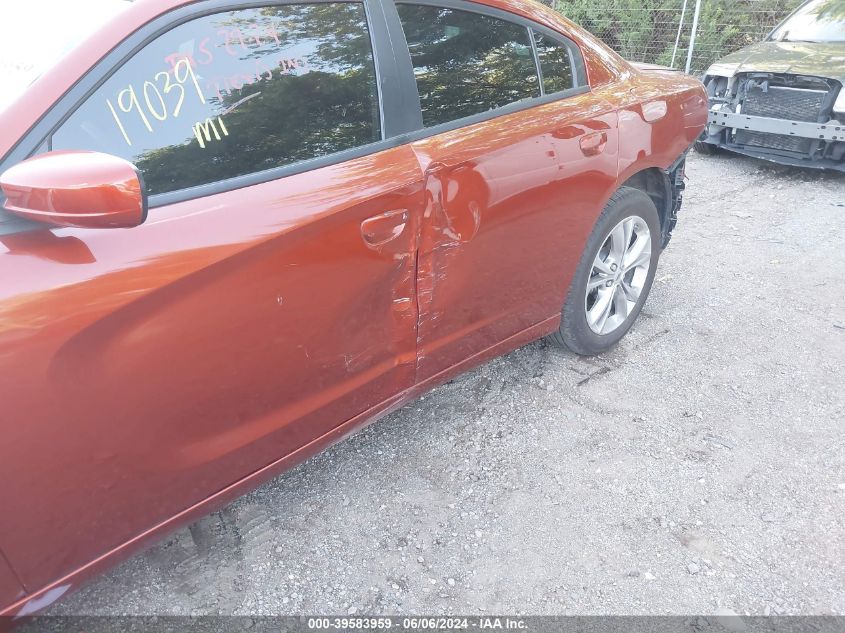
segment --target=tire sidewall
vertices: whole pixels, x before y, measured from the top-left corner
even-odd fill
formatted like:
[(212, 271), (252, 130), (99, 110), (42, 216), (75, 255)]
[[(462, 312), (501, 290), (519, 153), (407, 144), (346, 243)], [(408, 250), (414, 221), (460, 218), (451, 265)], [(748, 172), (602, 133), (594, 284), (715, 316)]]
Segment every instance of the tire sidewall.
[(694, 148), (697, 153), (704, 155), (715, 155), (719, 151), (719, 147), (715, 145), (701, 141), (695, 141)]
[[(606, 351), (616, 345), (628, 332), (636, 321), (650, 293), (655, 277), (662, 248), (662, 236), (659, 214), (652, 200), (644, 193), (635, 189), (622, 190), (612, 199), (599, 218), (587, 243), (563, 311), (563, 320), (561, 332), (568, 347), (579, 354), (594, 355)], [(587, 322), (585, 306), (586, 289), (592, 270), (592, 265), (600, 248), (613, 228), (623, 220), (635, 216), (642, 218), (648, 226), (651, 233), (651, 243), (652, 255), (649, 272), (639, 299), (628, 318), (619, 328), (607, 335), (595, 334)]]

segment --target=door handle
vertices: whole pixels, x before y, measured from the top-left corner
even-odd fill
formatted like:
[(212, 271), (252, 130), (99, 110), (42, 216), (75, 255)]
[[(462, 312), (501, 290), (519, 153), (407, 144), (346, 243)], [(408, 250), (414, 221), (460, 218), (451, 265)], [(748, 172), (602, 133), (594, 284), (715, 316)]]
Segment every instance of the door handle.
[(407, 209), (391, 210), (366, 219), (361, 223), (361, 232), (363, 240), (368, 247), (374, 249), (379, 249), (402, 235), (408, 223), (409, 213)]
[(586, 156), (595, 156), (603, 152), (607, 144), (608, 140), (607, 132), (593, 132), (582, 137), (579, 142), (582, 153)]

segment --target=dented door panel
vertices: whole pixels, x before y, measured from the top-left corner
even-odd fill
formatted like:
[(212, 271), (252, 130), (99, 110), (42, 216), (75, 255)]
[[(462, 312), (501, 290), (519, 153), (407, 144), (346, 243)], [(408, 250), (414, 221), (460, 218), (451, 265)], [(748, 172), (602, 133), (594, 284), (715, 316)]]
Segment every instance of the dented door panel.
[[(615, 114), (610, 106), (587, 93), (478, 124), (439, 134), (413, 144), (425, 174), (426, 205), (423, 218), (418, 269), (419, 323), (418, 380), (423, 380), (527, 328), (558, 315), (580, 254), (603, 202), (610, 194), (616, 180), (618, 139)], [(595, 133), (601, 135), (600, 150), (587, 156), (582, 148), (583, 138)]]
[(36, 589), (90, 561), (411, 386), (414, 381), (417, 321), (414, 268), (423, 179), (412, 149), (401, 147), (260, 185), (154, 209), (143, 226), (127, 230), (46, 229), (0, 237), (0, 374), (14, 378), (0, 382), (0, 402), (4, 403), (4, 435), (0, 450), (0, 480), (16, 484), (0, 487), (0, 533), (11, 562), (27, 585)]

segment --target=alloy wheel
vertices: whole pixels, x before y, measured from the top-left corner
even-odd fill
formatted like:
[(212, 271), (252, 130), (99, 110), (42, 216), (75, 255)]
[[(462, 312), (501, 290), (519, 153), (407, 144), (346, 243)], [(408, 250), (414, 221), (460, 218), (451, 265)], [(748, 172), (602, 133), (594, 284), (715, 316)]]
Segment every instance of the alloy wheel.
[(587, 323), (594, 333), (604, 336), (612, 333), (625, 323), (637, 304), (644, 288), (650, 271), (652, 256), (651, 233), (645, 220), (637, 216), (630, 216), (621, 221), (607, 236), (595, 256), (586, 290), (585, 305)]

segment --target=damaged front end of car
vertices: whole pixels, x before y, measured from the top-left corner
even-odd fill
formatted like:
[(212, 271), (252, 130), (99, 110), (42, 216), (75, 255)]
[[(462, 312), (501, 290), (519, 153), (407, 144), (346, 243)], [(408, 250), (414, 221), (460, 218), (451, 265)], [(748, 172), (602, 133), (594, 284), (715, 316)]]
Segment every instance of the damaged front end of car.
[(759, 72), (748, 72), (725, 76), (711, 76), (705, 78), (710, 103), (708, 124), (698, 143), (722, 148), (738, 153), (788, 165), (845, 171), (845, 90), (840, 82), (831, 78), (794, 74)]

